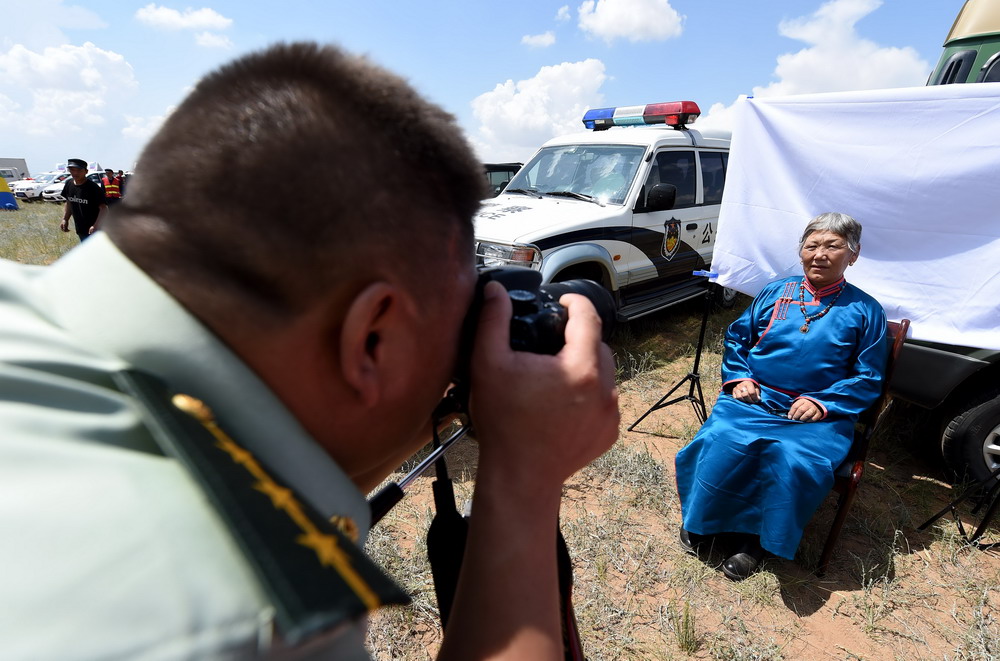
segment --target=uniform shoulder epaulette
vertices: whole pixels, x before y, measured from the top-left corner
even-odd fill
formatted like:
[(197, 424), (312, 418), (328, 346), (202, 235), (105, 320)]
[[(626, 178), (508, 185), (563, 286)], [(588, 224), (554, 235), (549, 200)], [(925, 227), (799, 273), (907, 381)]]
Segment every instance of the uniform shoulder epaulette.
[(160, 380), (143, 372), (128, 370), (113, 375), (117, 386), (136, 401), (155, 440), (167, 456), (174, 457), (186, 467), (220, 515), (255, 572), (275, 610), (276, 623), (284, 639), (292, 646), (383, 605), (409, 603), (409, 597), (364, 554), (350, 538), (292, 491), (279, 483), (261, 462), (222, 431), (211, 416), (211, 411), (197, 399), (170, 392)]

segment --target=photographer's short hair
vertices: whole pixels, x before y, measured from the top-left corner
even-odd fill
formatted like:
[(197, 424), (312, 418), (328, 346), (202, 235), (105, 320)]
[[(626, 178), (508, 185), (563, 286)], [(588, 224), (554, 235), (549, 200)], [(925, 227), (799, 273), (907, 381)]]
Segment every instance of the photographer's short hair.
[(860, 250), (862, 227), (860, 223), (852, 217), (846, 214), (835, 212), (826, 212), (818, 215), (809, 221), (799, 241), (800, 252), (809, 235), (818, 231), (829, 231), (840, 236), (845, 239), (851, 252), (856, 253)]
[(243, 57), (206, 76), (171, 115), (145, 149), (130, 180), (128, 197), (104, 226), (117, 245), (155, 279), (188, 304), (211, 309), (241, 298), (263, 313), (277, 318), (302, 310), (340, 279), (363, 274), (374, 265), (407, 271), (417, 283), (440, 275), (443, 244), (450, 242), (473, 253), (471, 219), (485, 193), (483, 171), (451, 115), (422, 99), (405, 81), (358, 56), (310, 43), (283, 44)]

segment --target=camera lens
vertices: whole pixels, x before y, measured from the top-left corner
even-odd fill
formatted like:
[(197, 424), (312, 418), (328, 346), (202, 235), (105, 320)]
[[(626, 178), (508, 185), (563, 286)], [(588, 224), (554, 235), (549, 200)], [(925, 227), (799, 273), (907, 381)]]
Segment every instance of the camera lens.
[(582, 295), (589, 299), (597, 311), (602, 323), (602, 338), (606, 341), (608, 340), (615, 322), (615, 303), (609, 291), (595, 281), (584, 279), (576, 279), (555, 283), (540, 286), (539, 291), (542, 296), (556, 303), (563, 294), (573, 293)]

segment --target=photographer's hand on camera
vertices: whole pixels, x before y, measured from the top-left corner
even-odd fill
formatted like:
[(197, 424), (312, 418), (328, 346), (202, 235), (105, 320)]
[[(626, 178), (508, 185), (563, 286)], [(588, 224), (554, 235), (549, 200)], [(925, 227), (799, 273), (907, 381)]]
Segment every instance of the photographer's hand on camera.
[(452, 616), (441, 652), (442, 658), (563, 658), (556, 567), (556, 536), (562, 484), (568, 477), (608, 449), (618, 437), (619, 415), (611, 350), (601, 340), (601, 322), (591, 302), (582, 296), (570, 294), (559, 300), (568, 310), (564, 349), (554, 356), (512, 351), (509, 346), (510, 301), (502, 285), (492, 282), (487, 285), (472, 361), (471, 413), (480, 450), (468, 544)]
[(507, 472), (503, 477), (530, 490), (561, 486), (564, 480), (605, 451), (618, 436), (617, 391), (614, 384), (614, 365), (610, 349), (601, 340), (601, 323), (592, 304), (583, 295), (564, 295), (560, 301), (568, 310), (565, 347), (555, 356), (513, 351), (509, 347), (510, 302), (503, 288), (495, 283), (489, 283), (472, 360), (471, 410), (481, 454), (481, 470)]

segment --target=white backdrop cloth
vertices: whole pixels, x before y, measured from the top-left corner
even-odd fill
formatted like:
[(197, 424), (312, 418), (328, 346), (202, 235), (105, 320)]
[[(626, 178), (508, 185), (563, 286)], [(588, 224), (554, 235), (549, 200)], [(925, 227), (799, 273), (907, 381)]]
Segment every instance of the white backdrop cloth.
[(797, 250), (798, 240), (808, 220), (824, 211), (849, 213), (863, 225), (861, 257), (845, 277), (881, 302), (889, 319), (910, 318), (912, 338), (1000, 350), (1000, 83), (968, 84), (739, 100), (735, 114), (732, 145), (712, 267), (718, 283), (754, 295), (769, 281), (802, 273)]

